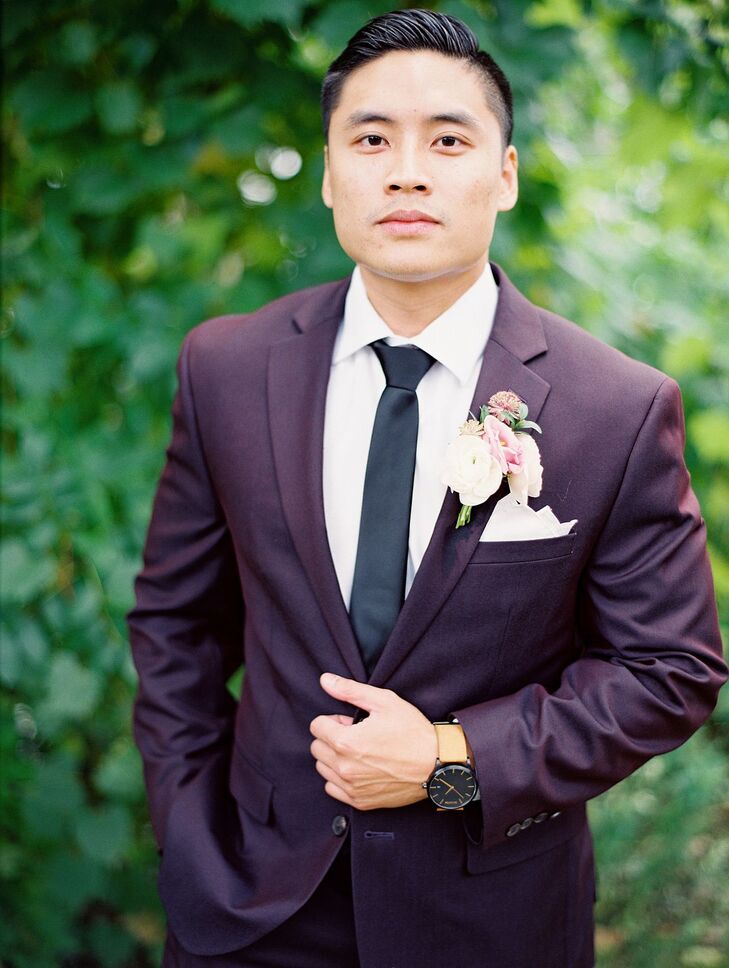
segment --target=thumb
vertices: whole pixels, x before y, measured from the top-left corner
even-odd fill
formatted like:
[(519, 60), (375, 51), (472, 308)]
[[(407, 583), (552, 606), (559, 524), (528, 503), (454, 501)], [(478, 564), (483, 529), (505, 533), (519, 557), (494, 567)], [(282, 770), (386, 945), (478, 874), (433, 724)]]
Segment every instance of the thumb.
[(385, 695), (388, 691), (365, 683), (328, 673), (323, 673), (320, 678), (320, 685), (331, 696), (356, 706), (369, 712), (382, 708)]

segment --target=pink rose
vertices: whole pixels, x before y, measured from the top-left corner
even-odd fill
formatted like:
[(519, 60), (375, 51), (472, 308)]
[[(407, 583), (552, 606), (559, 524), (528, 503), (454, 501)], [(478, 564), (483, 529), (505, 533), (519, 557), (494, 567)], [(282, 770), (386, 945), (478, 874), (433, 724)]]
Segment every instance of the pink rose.
[(498, 462), (503, 474), (517, 475), (522, 472), (524, 465), (524, 456), (521, 444), (516, 434), (505, 424), (492, 415), (487, 415), (484, 421), (484, 431), (481, 437), (487, 444), (492, 455)]

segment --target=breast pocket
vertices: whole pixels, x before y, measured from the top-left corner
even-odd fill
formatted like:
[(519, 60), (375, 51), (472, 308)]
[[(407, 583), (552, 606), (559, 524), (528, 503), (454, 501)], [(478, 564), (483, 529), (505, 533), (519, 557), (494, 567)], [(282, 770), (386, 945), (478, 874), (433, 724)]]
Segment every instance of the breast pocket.
[(549, 538), (511, 541), (479, 541), (469, 562), (470, 565), (504, 564), (546, 561), (567, 558), (573, 553), (577, 532), (571, 532), (567, 534)]

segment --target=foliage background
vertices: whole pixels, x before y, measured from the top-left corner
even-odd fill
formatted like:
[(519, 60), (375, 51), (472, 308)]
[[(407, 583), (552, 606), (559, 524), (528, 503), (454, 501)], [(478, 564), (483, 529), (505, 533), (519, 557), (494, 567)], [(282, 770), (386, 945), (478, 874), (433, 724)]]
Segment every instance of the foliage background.
[[(5, 53), (2, 361), (4, 474), (2, 572), (5, 603), (1, 669), (0, 748), (3, 763), (0, 956), (4, 966), (148, 966), (158, 963), (165, 924), (155, 894), (156, 857), (146, 813), (139, 759), (130, 737), (130, 709), (135, 683), (124, 627), (153, 494), (169, 435), (175, 360), (184, 332), (210, 314), (251, 309), (286, 291), (348, 272), (317, 191), (322, 168), (317, 89), (326, 66), (362, 21), (391, 5), (367, 0), (115, 0), (5, 0), (3, 7)], [(723, 623), (729, 614), (729, 329), (727, 323), (729, 224), (727, 84), (729, 25), (723, 0), (451, 0), (430, 5), (465, 19), (505, 69), (515, 87), (523, 193), (516, 211), (500, 219), (493, 255), (531, 297), (674, 376), (682, 386), (687, 419), (687, 458), (707, 524)], [(600, 869), (597, 936), (600, 968), (729, 966), (729, 808), (729, 703), (725, 695), (709, 725), (677, 752), (656, 760), (591, 805)]]

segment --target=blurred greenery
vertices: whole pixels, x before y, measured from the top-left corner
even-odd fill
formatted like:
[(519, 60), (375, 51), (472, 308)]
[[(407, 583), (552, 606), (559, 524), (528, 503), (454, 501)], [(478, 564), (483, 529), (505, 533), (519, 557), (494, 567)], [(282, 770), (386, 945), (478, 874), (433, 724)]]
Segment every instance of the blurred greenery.
[[(169, 433), (175, 358), (186, 330), (212, 314), (249, 310), (289, 290), (344, 275), (349, 269), (317, 192), (322, 169), (318, 90), (325, 67), (361, 23), (390, 5), (366, 0), (116, 0), (5, 0), (2, 10), (5, 73), (2, 345), (4, 524), (0, 736), (3, 776), (0, 860), (2, 964), (10, 968), (147, 966), (158, 963), (165, 924), (155, 893), (156, 862), (130, 720), (135, 679), (123, 622)], [(532, 299), (564, 314), (624, 351), (658, 366), (680, 381), (687, 418), (687, 458), (706, 521), (723, 626), (729, 614), (729, 276), (725, 270), (729, 243), (729, 18), (724, 0), (448, 0), (430, 6), (465, 19), (508, 73), (515, 91), (523, 192), (517, 209), (499, 221), (493, 255)], [(655, 761), (591, 804), (600, 870), (597, 937), (600, 968), (729, 967), (729, 777), (729, 703), (725, 694), (710, 724), (678, 751)]]

